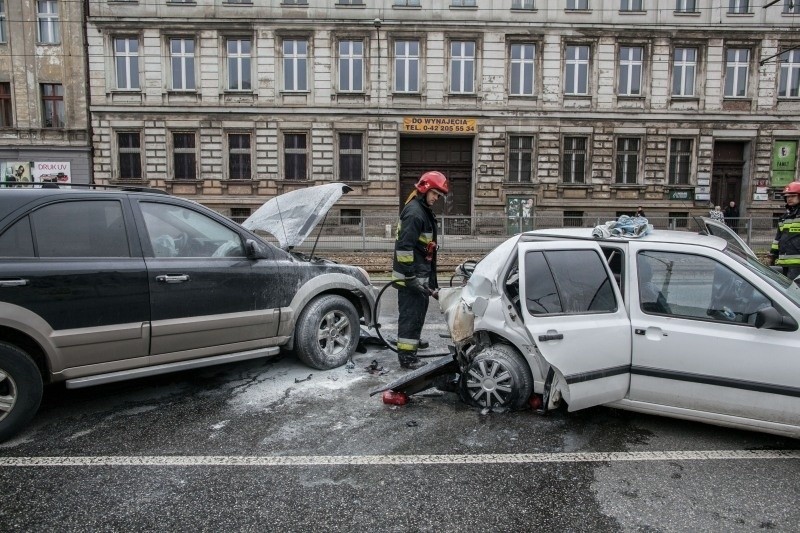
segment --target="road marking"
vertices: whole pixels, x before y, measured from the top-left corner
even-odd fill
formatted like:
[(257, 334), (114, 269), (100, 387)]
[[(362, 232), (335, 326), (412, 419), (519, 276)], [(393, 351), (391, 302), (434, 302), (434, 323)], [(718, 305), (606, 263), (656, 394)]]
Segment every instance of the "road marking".
[(620, 452), (554, 453), (455, 455), (377, 455), (355, 456), (77, 456), (55, 457), (0, 457), (0, 468), (7, 467), (145, 466), (255, 466), (262, 467), (380, 465), (475, 465), (537, 463), (635, 462), (640, 461), (686, 461), (800, 459), (800, 450), (708, 450), (700, 451)]

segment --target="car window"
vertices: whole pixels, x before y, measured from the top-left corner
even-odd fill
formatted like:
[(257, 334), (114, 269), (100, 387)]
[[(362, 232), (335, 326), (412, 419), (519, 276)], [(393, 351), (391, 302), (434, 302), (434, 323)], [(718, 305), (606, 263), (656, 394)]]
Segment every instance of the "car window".
[(36, 251), (39, 257), (130, 257), (130, 253), (121, 204), (114, 200), (88, 200), (84, 201), (67, 201), (46, 205), (30, 214)]
[(15, 223), (0, 236), (0, 257), (34, 257), (34, 250), (29, 218), (26, 216)]
[(758, 260), (748, 255), (741, 253), (736, 250), (726, 248), (725, 253), (754, 272), (761, 278), (786, 296), (795, 306), (800, 307), (800, 287), (790, 279), (770, 267), (765, 265)]
[(559, 250), (539, 252), (534, 251), (526, 253), (525, 262), (526, 307), (532, 315), (563, 313), (573, 313), (612, 312), (616, 310), (617, 304), (609, 276), (604, 266), (604, 259), (595, 250)]
[(710, 258), (691, 254), (646, 251), (638, 253), (637, 262), (640, 302), (641, 309), (646, 313), (670, 315), (685, 318), (754, 325), (756, 311), (771, 305), (771, 301), (746, 280), (723, 264)]
[(246, 254), (239, 234), (220, 223), (201, 213), (181, 206), (151, 202), (141, 202), (141, 207), (154, 257), (244, 257)]

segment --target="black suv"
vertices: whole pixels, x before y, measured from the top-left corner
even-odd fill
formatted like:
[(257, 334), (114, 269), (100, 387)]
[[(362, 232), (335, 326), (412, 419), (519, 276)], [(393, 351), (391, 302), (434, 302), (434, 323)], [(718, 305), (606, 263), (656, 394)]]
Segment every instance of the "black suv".
[(277, 354), (281, 348), (293, 349), (302, 361), (318, 370), (341, 366), (351, 357), (359, 340), (360, 320), (371, 323), (375, 295), (366, 271), (284, 250), (242, 227), (258, 228), (259, 211), (270, 206), (284, 228), (303, 228), (303, 238), (348, 186), (334, 183), (297, 191), (307, 208), (310, 198), (321, 198), (320, 205), (306, 210), (306, 220), (296, 220), (298, 214), (282, 196), (272, 199), (242, 226), (197, 203), (150, 189), (70, 188), (0, 188), (0, 441), (9, 438), (29, 421), (39, 406), (44, 383), (64, 381), (69, 389), (162, 373)]

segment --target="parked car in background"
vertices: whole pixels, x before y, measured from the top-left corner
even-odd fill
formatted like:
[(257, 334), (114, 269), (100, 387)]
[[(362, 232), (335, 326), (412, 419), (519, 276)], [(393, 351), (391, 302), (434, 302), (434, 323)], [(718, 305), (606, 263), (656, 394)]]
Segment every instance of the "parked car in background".
[(532, 392), (541, 413), (563, 404), (571, 411), (600, 405), (800, 438), (800, 289), (790, 280), (759, 262), (751, 250), (727, 226), (704, 219), (700, 234), (657, 230), (638, 238), (593, 238), (591, 228), (530, 231), (510, 238), (478, 262), (464, 287), (440, 290), (440, 300), (456, 350), (452, 363), (446, 359), (386, 387), (409, 394), (437, 384), (449, 373), (456, 373), (458, 390), (465, 401), (484, 408), (519, 408), (528, 405)]
[[(359, 338), (361, 319), (370, 324), (375, 294), (365, 270), (292, 252), (349, 186), (333, 183), (273, 198), (242, 226), (197, 203), (150, 189), (39, 188), (29, 187), (0, 189), (0, 441), (20, 430), (38, 409), (44, 384), (64, 381), (69, 389), (192, 368), (274, 355), (282, 349), (293, 350), (301, 360), (313, 368), (328, 369), (342, 365), (354, 354)], [(279, 228), (278, 246), (268, 243), (250, 230)]]

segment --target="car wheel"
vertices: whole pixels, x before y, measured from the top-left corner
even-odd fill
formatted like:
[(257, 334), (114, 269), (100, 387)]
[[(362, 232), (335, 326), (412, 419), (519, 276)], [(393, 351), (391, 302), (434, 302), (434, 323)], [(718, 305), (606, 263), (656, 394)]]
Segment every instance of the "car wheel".
[(339, 367), (351, 358), (356, 349), (360, 333), (359, 316), (353, 304), (344, 297), (336, 295), (324, 295), (310, 302), (301, 314), (296, 325), (295, 344), (297, 355), (302, 362), (316, 369), (323, 370)]
[(475, 357), (461, 376), (460, 385), (462, 398), (468, 403), (474, 406), (485, 408), (507, 407), (513, 409), (521, 408), (526, 405), (533, 389), (533, 381), (530, 369), (527, 363), (523, 358), (513, 347), (503, 344), (495, 344), (484, 350)]
[(38, 368), (31, 358), (25, 353), (14, 346), (4, 343), (0, 343), (0, 442), (4, 441), (14, 435), (27, 424), (36, 412), (41, 402), (43, 387), (42, 378)]

